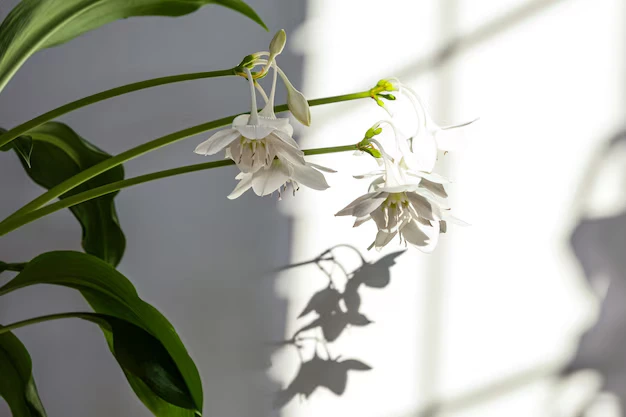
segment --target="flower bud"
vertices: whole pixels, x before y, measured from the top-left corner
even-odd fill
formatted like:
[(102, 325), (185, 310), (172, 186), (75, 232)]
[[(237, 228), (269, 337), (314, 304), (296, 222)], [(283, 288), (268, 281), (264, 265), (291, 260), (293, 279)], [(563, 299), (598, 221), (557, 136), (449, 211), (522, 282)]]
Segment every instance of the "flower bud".
[(311, 116), (308, 102), (304, 95), (293, 86), (283, 72), (279, 70), (279, 74), (283, 81), (287, 90), (287, 103), (290, 111), (299, 122), (306, 126), (310, 126), (311, 122)]
[(310, 126), (311, 122), (310, 108), (308, 102), (303, 94), (297, 90), (291, 85), (287, 85), (287, 90), (288, 94), (287, 101), (289, 109), (296, 119), (301, 123), (306, 126)]
[(283, 50), (286, 43), (286, 32), (282, 29), (276, 33), (270, 43), (269, 50), (271, 56), (274, 57), (280, 54)]

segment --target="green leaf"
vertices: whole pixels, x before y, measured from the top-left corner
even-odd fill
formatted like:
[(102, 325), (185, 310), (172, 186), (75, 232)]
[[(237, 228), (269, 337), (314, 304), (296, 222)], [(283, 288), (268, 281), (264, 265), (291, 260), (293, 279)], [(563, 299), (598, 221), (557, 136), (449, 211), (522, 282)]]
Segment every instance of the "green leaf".
[(0, 335), (0, 397), (4, 398), (10, 408), (13, 417), (46, 417), (46, 413), (39, 398), (32, 374), (32, 364), (30, 356), (24, 345), (21, 342), (14, 334), (7, 332)]
[(208, 4), (217, 4), (234, 10), (245, 15), (267, 29), (260, 17), (243, 0), (74, 0), (22, 0), (9, 14), (0, 26), (0, 92), (26, 60), (36, 51), (64, 43), (84, 33), (116, 20), (136, 16), (181, 16), (191, 13)]
[[(131, 323), (145, 330), (162, 343), (176, 365), (187, 387), (187, 395), (180, 385), (166, 379), (160, 379), (160, 372), (147, 373), (130, 367), (124, 369), (127, 379), (137, 395), (157, 417), (190, 416), (202, 409), (202, 389), (200, 377), (194, 363), (174, 329), (164, 316), (149, 304), (140, 299), (130, 281), (108, 264), (95, 257), (78, 252), (66, 251), (58, 251), (43, 254), (30, 261), (16, 277), (0, 289), (0, 295), (31, 285), (42, 284), (59, 285), (79, 290), (96, 313), (113, 316)], [(127, 344), (127, 349), (122, 357), (138, 355), (142, 352), (132, 350), (143, 343), (134, 341)], [(110, 333), (104, 332), (112, 352), (116, 353), (115, 337)], [(194, 410), (180, 408), (183, 403), (194, 406)], [(127, 328), (123, 328), (126, 337), (131, 337), (132, 331)], [(120, 360), (119, 352), (116, 356)]]
[[(27, 173), (34, 182), (47, 189), (51, 188), (84, 170), (112, 156), (97, 148), (81, 137), (68, 126), (57, 122), (49, 122), (29, 131), (29, 135), (32, 139), (30, 161), (29, 165), (19, 151), (20, 159)], [(126, 241), (118, 220), (113, 199), (117, 193), (112, 193), (69, 208), (82, 226), (82, 245), (85, 251), (106, 261), (115, 266), (119, 264), (125, 249)], [(124, 179), (124, 170), (122, 166), (118, 166), (94, 178), (60, 197), (62, 199), (106, 184)]]
[[(8, 151), (14, 149), (19, 156), (26, 165), (30, 168), (30, 159), (32, 152), (32, 138), (29, 136), (20, 136), (15, 139), (11, 142), (7, 144), (0, 148), (1, 151)], [(0, 135), (7, 131), (1, 128), (0, 129)]]

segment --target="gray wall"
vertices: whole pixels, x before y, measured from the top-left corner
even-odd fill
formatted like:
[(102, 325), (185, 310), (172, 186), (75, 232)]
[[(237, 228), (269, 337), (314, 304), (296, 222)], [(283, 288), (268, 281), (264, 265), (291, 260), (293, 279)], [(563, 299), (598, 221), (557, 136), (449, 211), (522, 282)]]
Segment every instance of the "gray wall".
[[(119, 216), (129, 244), (120, 270), (133, 281), (142, 297), (155, 305), (173, 322), (196, 361), (204, 381), (205, 416), (236, 417), (270, 415), (271, 392), (276, 388), (264, 374), (269, 356), (262, 342), (283, 337), (285, 303), (274, 295), (272, 275), (263, 272), (288, 261), (289, 223), (275, 208), (275, 197), (258, 198), (248, 194), (233, 202), (225, 198), (235, 184), (235, 169), (231, 167), (158, 181), (121, 192), (117, 199)], [(237, 64), (244, 55), (266, 48), (271, 36), (246, 18), (218, 6), (210, 6), (183, 18), (140, 18), (112, 23), (59, 47), (40, 52), (30, 59), (0, 95), (0, 126), (8, 128), (69, 101), (122, 84), (165, 75), (226, 68)], [(150, 414), (133, 395), (96, 327), (76, 320), (53, 322), (24, 329), (17, 332), (32, 354), (36, 380), (50, 417), (97, 416), (141, 416)], [(61, 118), (86, 139), (113, 154), (174, 131), (248, 109), (247, 87), (242, 79), (201, 80), (156, 88), (94, 105)], [(40, 253), (56, 249), (79, 250), (80, 232), (77, 222), (67, 211), (44, 218), (0, 239), (0, 259), (7, 261), (26, 261)], [(1, 324), (51, 312), (87, 310), (86, 305), (75, 292), (55, 287), (42, 287), (23, 290), (3, 298), (0, 307)], [(4, 217), (39, 194), (42, 190), (30, 182), (14, 154), (0, 154), (0, 216)], [(126, 177), (207, 160), (191, 152), (204, 134), (147, 155), (126, 164)], [(304, 1), (278, 0), (249, 0), (273, 31), (282, 27), (289, 32), (304, 19)], [(299, 84), (301, 59), (286, 52), (280, 64)], [(2, 0), (0, 15), (3, 19), (18, 0)], [(0, 401), (0, 416), (10, 416), (7, 406)]]

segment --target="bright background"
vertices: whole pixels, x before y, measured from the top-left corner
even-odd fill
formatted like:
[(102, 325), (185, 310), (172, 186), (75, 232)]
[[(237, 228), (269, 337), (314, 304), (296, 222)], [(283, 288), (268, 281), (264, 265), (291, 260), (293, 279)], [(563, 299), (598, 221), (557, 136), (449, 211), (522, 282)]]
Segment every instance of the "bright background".
[[(513, 1), (456, 0), (438, 1), (355, 1), (311, 0), (308, 5), (307, 22), (296, 34), (298, 51), (305, 55), (304, 80), (305, 94), (314, 97), (367, 87), (380, 77), (397, 76), (421, 93), (438, 123), (448, 125), (482, 117), (464, 153), (441, 156), (442, 171), (455, 182), (448, 188), (455, 214), (473, 225), (467, 228), (451, 227), (433, 256), (410, 250), (393, 270), (391, 286), (366, 298), (363, 305), (375, 325), (353, 329), (331, 353), (356, 356), (374, 367), (369, 373), (350, 374), (347, 393), (341, 399), (324, 390), (307, 401), (290, 403), (285, 416), (359, 415), (364, 416), (567, 416), (576, 401), (595, 390), (595, 374), (562, 385), (555, 373), (571, 359), (580, 333), (594, 321), (598, 306), (569, 244), (570, 235), (582, 217), (623, 213), (624, 160), (602, 178), (586, 178), (592, 158), (625, 123), (625, 3), (613, 0)], [(285, 209), (295, 220), (293, 236), (294, 261), (305, 260), (340, 242), (364, 248), (373, 240), (375, 226), (370, 224), (351, 230), (352, 220), (331, 215), (365, 190), (348, 175), (377, 168), (370, 158), (358, 162), (341, 154), (319, 158), (320, 162), (342, 170), (331, 178), (333, 188), (325, 193), (304, 192)], [(303, 146), (320, 146), (360, 139), (367, 128), (387, 115), (372, 103), (362, 102), (313, 111), (316, 124), (304, 134)], [(288, 320), (296, 316), (312, 292), (326, 283), (307, 279), (308, 271), (290, 273), (278, 283), (290, 301)], [(588, 416), (623, 415), (603, 401)], [(594, 183), (592, 195), (580, 191), (583, 181)], [(425, 408), (434, 403), (442, 408), (430, 415)]]
[[(312, 266), (274, 274), (271, 268), (310, 259), (337, 243), (355, 244), (371, 262), (392, 250), (365, 252), (376, 231), (371, 224), (352, 230), (350, 220), (332, 215), (364, 191), (366, 185), (350, 176), (376, 167), (371, 158), (345, 154), (319, 157), (314, 160), (342, 171), (328, 177), (333, 188), (323, 193), (301, 190), (295, 199), (258, 198), (249, 194), (232, 203), (224, 197), (234, 187), (234, 168), (164, 180), (121, 193), (117, 199), (120, 220), (129, 240), (121, 271), (134, 282), (143, 298), (154, 304), (171, 319), (197, 362), (205, 383), (206, 416), (233, 417), (287, 416), (434, 417), (570, 417), (576, 402), (598, 389), (599, 376), (591, 373), (566, 383), (557, 374), (573, 357), (578, 339), (597, 317), (599, 304), (570, 246), (571, 234), (582, 218), (601, 218), (625, 211), (623, 157), (598, 174), (588, 168), (599, 151), (626, 123), (626, 7), (621, 0), (290, 0), (249, 0), (271, 29), (286, 28), (290, 43), (279, 63), (310, 99), (368, 89), (382, 77), (397, 76), (420, 92), (435, 119), (443, 125), (482, 117), (464, 153), (441, 156), (440, 171), (455, 181), (449, 188), (454, 211), (472, 226), (450, 228), (433, 256), (411, 250), (398, 259), (388, 288), (364, 293), (363, 308), (375, 324), (350, 330), (328, 348), (335, 355), (356, 358), (374, 367), (371, 371), (351, 374), (343, 397), (319, 388), (307, 401), (294, 400), (280, 412), (271, 410), (272, 394), (293, 379), (300, 362), (292, 349), (270, 350), (266, 342), (289, 337), (303, 322), (295, 318), (313, 293), (327, 285)], [(0, 124), (9, 127), (69, 101), (114, 86), (163, 75), (223, 68), (237, 63), (245, 54), (265, 48), (270, 36), (224, 8), (209, 7), (182, 19), (135, 19), (106, 26), (58, 48), (38, 53), (24, 66), (0, 97)], [(150, 415), (134, 397), (94, 326), (69, 320), (17, 331), (33, 356), (36, 381), (50, 417)], [(237, 79), (171, 85), (108, 101), (61, 118), (81, 134), (112, 154), (187, 126), (247, 109), (247, 88)], [(313, 126), (296, 132), (303, 148), (355, 143), (373, 123), (387, 116), (372, 101), (362, 101), (313, 108)], [(30, 225), (0, 242), (3, 259), (24, 260), (51, 249), (79, 249), (79, 227), (69, 213), (58, 213)], [(0, 314), (3, 324), (41, 314), (86, 307), (77, 294), (46, 286), (3, 297)], [(27, 180), (17, 159), (2, 154), (0, 215), (7, 215), (41, 192)], [(200, 161), (191, 151), (203, 135), (135, 160), (125, 168), (129, 176)], [(602, 396), (585, 416), (622, 416), (614, 396)], [(10, 0), (0, 6), (2, 18), (18, 1)], [(346, 254), (345, 264), (356, 267), (355, 259)], [(9, 415), (0, 400), (0, 416)]]

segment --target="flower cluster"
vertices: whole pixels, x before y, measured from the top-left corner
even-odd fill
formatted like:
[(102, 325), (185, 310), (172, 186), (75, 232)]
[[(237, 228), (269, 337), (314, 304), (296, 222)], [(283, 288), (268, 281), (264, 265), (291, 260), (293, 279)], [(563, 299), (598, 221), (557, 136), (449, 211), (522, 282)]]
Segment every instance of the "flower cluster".
[[(450, 215), (444, 184), (449, 183), (447, 179), (433, 172), (439, 151), (457, 150), (463, 145), (462, 128), (474, 122), (442, 128), (435, 123), (426, 111), (417, 93), (395, 79), (380, 81), (372, 91), (372, 96), (380, 106), (385, 106), (379, 96), (393, 101), (395, 97), (388, 92), (398, 92), (406, 96), (412, 104), (418, 120), (417, 128), (411, 137), (403, 137), (391, 121), (380, 121), (368, 130), (361, 144), (377, 145), (375, 154), (370, 147), (367, 153), (382, 161), (383, 170), (360, 176), (356, 178), (374, 178), (369, 187), (369, 192), (355, 200), (335, 215), (356, 217), (354, 227), (358, 226), (370, 220), (374, 221), (378, 229), (376, 237), (370, 248), (381, 249), (397, 236), (402, 241), (427, 253), (432, 252), (437, 244), (440, 233), (446, 233), (448, 222), (464, 223)], [(380, 134), (385, 126), (392, 127), (395, 138), (395, 156), (391, 156), (374, 137)]]
[[(262, 196), (283, 191), (291, 184), (295, 193), (300, 183), (315, 190), (323, 190), (329, 187), (323, 175), (319, 170), (332, 171), (326, 168), (305, 162), (303, 153), (293, 138), (293, 129), (288, 118), (277, 118), (274, 112), (274, 106), (277, 78), (279, 74), (288, 90), (288, 105), (293, 115), (304, 125), (310, 125), (310, 113), (307, 101), (301, 93), (295, 89), (276, 62), (276, 58), (283, 50), (286, 39), (285, 31), (281, 30), (276, 34), (271, 43), (269, 52), (260, 52), (246, 57), (240, 66), (249, 83), (251, 98), (251, 113), (240, 115), (233, 120), (232, 127), (218, 132), (196, 147), (195, 152), (202, 155), (212, 155), (224, 149), (227, 157), (233, 160), (241, 172), (235, 177), (240, 181), (228, 198), (235, 199), (251, 188), (257, 195)], [(273, 79), (269, 98), (256, 80), (265, 76), (271, 66), (273, 70)], [(255, 89), (261, 93), (266, 102), (265, 107), (259, 112), (257, 108)], [(260, 72), (252, 74), (251, 69), (259, 65), (264, 66)]]
[[(404, 136), (390, 120), (379, 121), (367, 131), (364, 138), (353, 147), (375, 158), (383, 169), (355, 178), (372, 178), (368, 193), (358, 198), (335, 215), (356, 217), (354, 227), (373, 219), (379, 231), (370, 248), (381, 249), (396, 237), (424, 252), (430, 252), (436, 247), (440, 233), (445, 233), (449, 222), (463, 223), (450, 216), (444, 185), (450, 181), (434, 172), (439, 151), (456, 151), (463, 145), (462, 128), (474, 122), (441, 128), (432, 120), (416, 92), (395, 78), (380, 80), (368, 93), (380, 106), (388, 110), (383, 100), (396, 101), (396, 94), (406, 97), (414, 109), (417, 122), (416, 130), (409, 136)], [(281, 30), (272, 39), (269, 50), (246, 56), (235, 72), (248, 80), (251, 98), (251, 112), (235, 117), (231, 128), (217, 132), (194, 149), (197, 154), (210, 155), (225, 150), (226, 157), (232, 159), (241, 172), (236, 177), (239, 182), (228, 198), (235, 199), (251, 188), (260, 197), (278, 191), (279, 197), (291, 184), (294, 194), (300, 184), (319, 191), (330, 187), (321, 171), (331, 172), (335, 171), (305, 161), (303, 152), (293, 138), (293, 128), (288, 118), (277, 118), (274, 112), (275, 91), (278, 75), (286, 86), (288, 107), (293, 116), (304, 125), (309, 126), (311, 119), (308, 102), (301, 92), (295, 89), (276, 62), (286, 43), (286, 33)], [(387, 126), (393, 130), (396, 142), (386, 150), (376, 138)], [(269, 97), (259, 83), (272, 69), (273, 75)], [(256, 90), (260, 93), (265, 101), (264, 109), (257, 111)], [(260, 71), (253, 72), (260, 65)]]

